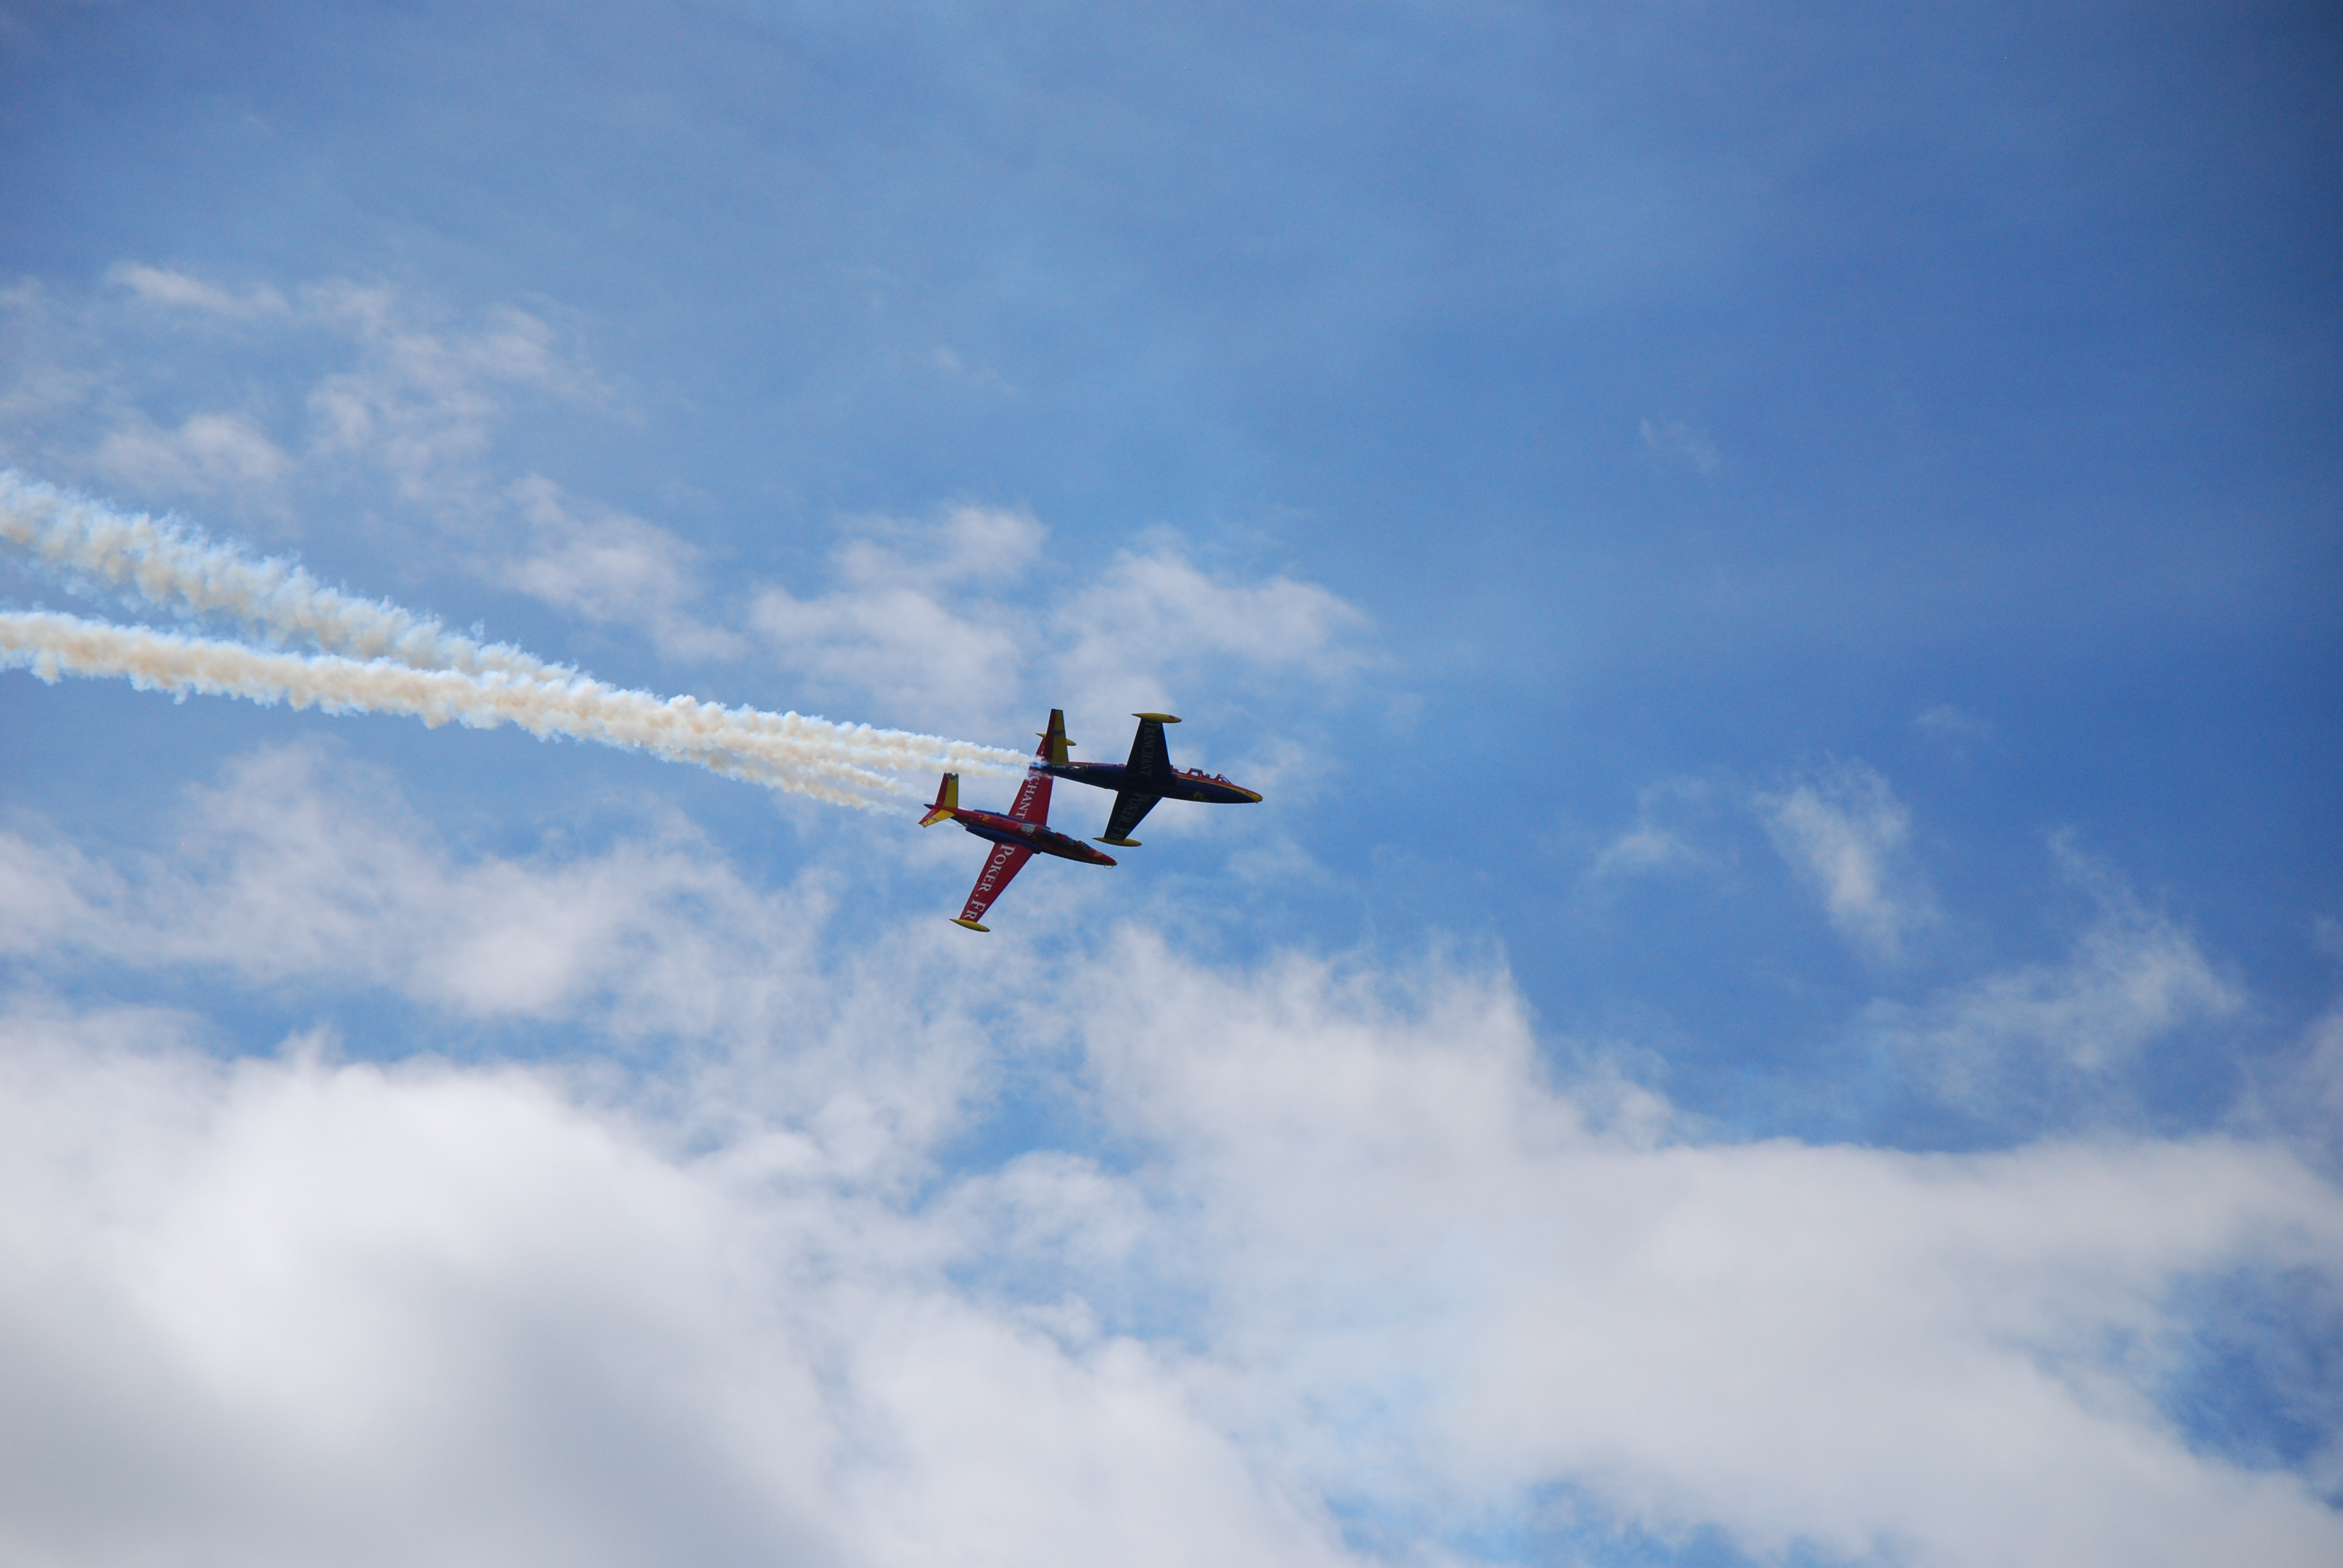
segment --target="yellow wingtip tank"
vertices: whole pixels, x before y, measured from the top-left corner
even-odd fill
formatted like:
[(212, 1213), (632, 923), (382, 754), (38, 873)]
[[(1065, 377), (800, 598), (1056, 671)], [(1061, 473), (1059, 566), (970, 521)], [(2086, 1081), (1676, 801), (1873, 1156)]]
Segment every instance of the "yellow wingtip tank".
[(950, 922), (974, 931), (989, 933), (989, 927), (971, 920), (956, 917)]
[(950, 819), (958, 809), (959, 775), (950, 773), (943, 774), (937, 799), (919, 825), (924, 828)]
[(1168, 714), (1152, 712), (1140, 712), (1132, 715), (1140, 719), (1163, 723), (1175, 724), (1182, 721), (1179, 718)]
[(1141, 847), (1141, 841), (1126, 838), (1111, 838), (1101, 836), (1095, 840), (1118, 847), (1131, 848)]

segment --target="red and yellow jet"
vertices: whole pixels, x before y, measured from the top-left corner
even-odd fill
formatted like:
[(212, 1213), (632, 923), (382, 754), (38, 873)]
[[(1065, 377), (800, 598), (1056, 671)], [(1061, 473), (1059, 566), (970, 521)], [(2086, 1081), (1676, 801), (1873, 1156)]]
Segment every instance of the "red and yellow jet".
[(923, 827), (947, 820), (956, 820), (969, 832), (995, 844), (956, 923), (975, 931), (989, 931), (980, 918), (1036, 851), (1096, 865), (1114, 866), (1117, 860), (1046, 826), (1053, 779), (1044, 766), (1068, 760), (1061, 713), (1053, 709), (1050, 729), (1007, 815), (960, 807), (958, 774), (944, 774), (937, 798), (920, 824)]

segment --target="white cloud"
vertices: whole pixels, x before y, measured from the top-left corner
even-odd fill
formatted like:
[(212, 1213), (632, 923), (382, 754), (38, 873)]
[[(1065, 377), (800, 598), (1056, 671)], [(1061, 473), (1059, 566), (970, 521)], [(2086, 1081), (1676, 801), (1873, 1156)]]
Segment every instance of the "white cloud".
[(1639, 822), (1606, 845), (1594, 861), (1589, 875), (1597, 878), (1636, 875), (1701, 864), (1702, 857), (1678, 835), (1653, 824)]
[(836, 587), (818, 598), (799, 599), (778, 585), (760, 591), (750, 614), (751, 626), (820, 698), (862, 700), (894, 722), (988, 730), (1004, 719), (1021, 689), (1036, 616), (1031, 606), (990, 597), (1001, 585), (1019, 585), (1037, 559), (1046, 531), (1023, 512), (964, 505), (949, 508), (929, 525), (879, 522), (842, 542), (833, 556)]
[[(336, 278), (291, 289), (236, 291), (197, 276), (126, 262), (108, 274), (128, 294), (61, 302), (28, 285), (0, 298), (25, 351), (10, 355), (0, 406), (26, 428), (0, 433), (0, 453), (28, 463), (45, 478), (129, 494), (148, 506), (201, 497), (209, 526), (238, 517), (279, 532), (311, 516), (345, 516), (354, 494), (372, 511), (387, 489), (457, 548), (435, 552), (463, 570), (598, 625), (637, 630), (669, 658), (735, 659), (760, 641), (799, 682), (803, 705), (872, 714), (882, 723), (961, 733), (1028, 731), (1051, 705), (1106, 718), (1177, 703), (1182, 694), (1300, 678), (1332, 686), (1365, 665), (1365, 616), (1326, 588), (1282, 574), (1251, 578), (1204, 571), (1173, 546), (1117, 558), (1089, 582), (1070, 585), (1042, 559), (1043, 526), (1015, 508), (953, 504), (928, 521), (859, 520), (831, 553), (830, 579), (810, 593), (780, 584), (750, 585), (745, 627), (708, 603), (700, 548), (659, 522), (568, 490), (555, 476), (499, 474), (496, 450), (508, 427), (534, 405), (607, 407), (613, 394), (543, 315), (506, 305), (453, 312), (391, 287)], [(123, 350), (133, 309), (237, 325), (237, 342), (312, 369), (288, 383), (278, 363), (262, 383), (284, 388), (280, 407), (249, 404), (254, 377), (148, 366), (149, 353)]]
[(131, 411), (104, 437), (91, 458), (93, 467), (116, 482), (127, 484), (147, 493), (234, 494), (256, 501), (278, 487), (294, 466), (294, 459), (274, 443), (253, 420), (234, 413), (201, 413), (190, 416), (174, 430), (160, 429), (140, 412)]
[(17, 1019), (8, 1022), (0, 1347), (14, 1392), (0, 1421), (28, 1457), (0, 1483), (0, 1543), (12, 1561), (104, 1563), (190, 1556), (248, 1562), (608, 1563), (756, 1560), (873, 1563), (1308, 1563), (1338, 1557), (1311, 1511), (1265, 1492), (1229, 1438), (1200, 1417), (1175, 1366), (1127, 1338), (1071, 1346), (952, 1290), (923, 1256), (919, 1221), (818, 1183), (739, 1180), (720, 1159), (678, 1158), (611, 1115), (585, 1109), (545, 1074), (418, 1062), (387, 1070), (302, 1058), (226, 1066), (171, 1050), (125, 1051), (79, 1039), (75, 1020)]
[[(670, 837), (584, 861), (460, 859), (381, 799), (280, 754), (195, 805), (187, 860), (114, 873), (27, 834), (0, 843), (1, 930), (33, 970), (149, 950), (257, 980), (348, 972), (447, 1010), (566, 1009), (582, 1035), (659, 1030), (699, 1044), (640, 1083), (546, 1067), (337, 1064), (317, 1043), (242, 1062), (195, 1053), (168, 1017), (73, 1011), (20, 990), (0, 1030), (0, 1557), (108, 1565), (170, 1553), (258, 1563), (771, 1559), (861, 1563), (1344, 1562), (1336, 1515), (1355, 1503), (1416, 1522), (1396, 1550), (1434, 1562), (1556, 1488), (1665, 1541), (1712, 1526), (1744, 1551), (1936, 1565), (2327, 1563), (2343, 1551), (2343, 1523), (2292, 1471), (2245, 1471), (2193, 1450), (2155, 1402), (2188, 1340), (2187, 1282), (2239, 1270), (2343, 1271), (2343, 1197), (2278, 1146), (2220, 1139), (2055, 1142), (1976, 1157), (1686, 1140), (1649, 1093), (1554, 1077), (1506, 977), (1434, 965), (1364, 974), (1292, 959), (1249, 973), (1209, 970), (1133, 931), (1052, 958), (910, 933), (829, 970), (767, 951), (805, 913)], [(1049, 1073), (1099, 1157), (1047, 1146), (999, 1167), (945, 1163), (1008, 1073)], [(451, 925), (491, 956), (469, 980), (435, 925)], [(498, 941), (544, 930), (549, 963), (496, 956)]]
[(1205, 573), (1175, 551), (1161, 549), (1145, 556), (1122, 555), (1093, 583), (1071, 597), (1053, 618), (1066, 647), (1056, 661), (1059, 680), (1085, 708), (1102, 712), (1164, 708), (1214, 664), (1300, 675), (1322, 683), (1335, 683), (1369, 662), (1357, 638), (1369, 624), (1365, 614), (1321, 586), (1278, 575), (1255, 582), (1232, 581)]
[[(207, 522), (256, 514), (282, 528), (311, 517), (345, 517), (351, 490), (378, 502), (387, 477), (397, 495), (461, 547), (433, 552), (460, 568), (598, 624), (638, 630), (671, 658), (738, 658), (749, 641), (698, 612), (699, 550), (658, 524), (568, 493), (541, 474), (509, 482), (498, 475), (495, 449), (508, 425), (533, 401), (605, 406), (610, 393), (542, 316), (503, 305), (461, 317), (388, 287), (330, 279), (282, 295), (266, 288), (239, 293), (187, 275), (126, 262), (108, 273), (143, 305), (246, 327), (238, 342), (310, 369), (289, 380), (277, 364), (260, 378), (115, 347), (136, 327), (106, 296), (64, 304), (28, 286), (6, 298), (7, 319), (26, 340), (0, 394), (0, 407), (41, 430), (35, 466), (45, 476), (165, 502), (202, 497)], [(159, 414), (153, 406), (216, 401), (231, 384), (240, 406)], [(252, 402), (251, 387), (274, 384), (285, 391), (276, 410)], [(0, 441), (0, 454), (36, 455), (25, 443)]]
[(1639, 423), (1639, 436), (1647, 457), (1654, 462), (1686, 467), (1704, 475), (1716, 472), (1723, 465), (1722, 454), (1703, 430), (1680, 419), (1644, 419)]
[(1937, 920), (1933, 894), (1907, 851), (1910, 815), (1882, 775), (1858, 763), (1835, 765), (1779, 791), (1761, 794), (1755, 802), (1778, 852), (1818, 894), (1834, 929), (1867, 957), (1890, 963), (1902, 959), (1910, 936)]
[(2140, 903), (2115, 874), (2087, 861), (2063, 838), (2052, 840), (2054, 852), (2069, 880), (2092, 894), (2098, 910), (2062, 963), (2025, 965), (1949, 989), (1918, 1008), (1881, 1001), (1869, 1010), (1868, 1023), (1896, 1051), (1899, 1060), (1953, 1101), (1980, 1107), (1990, 1105), (2015, 1082), (2032, 1086), (2046, 1072), (2103, 1073), (2127, 1064), (2145, 1046), (2178, 1029), (2234, 1015), (2244, 1004), (2242, 995), (2217, 971), (2185, 929)]
[(1994, 733), (1992, 725), (1986, 720), (1947, 704), (1936, 704), (1918, 713), (1912, 721), (1926, 736), (1956, 751), (1965, 749), (1968, 744), (1990, 739)]
[[(2159, 1367), (2105, 1355), (2107, 1342), (2159, 1342), (2169, 1282), (2247, 1261), (2334, 1265), (2343, 1246), (2343, 1204), (2280, 1154), (2234, 1144), (2055, 1147), (1961, 1161), (1784, 1145), (1684, 1147), (1603, 1131), (1537, 1071), (1516, 1003), (1469, 979), (1397, 1009), (1305, 966), (1239, 980), (1198, 972), (1141, 940), (1109, 954), (1121, 984), (1080, 1000), (1108, 1123), (1154, 1151), (1131, 1176), (1059, 1155), (969, 1179), (928, 1210), (885, 1198), (820, 1162), (772, 1170), (752, 1138), (690, 1156), (686, 1137), (595, 1107), (541, 1070), (213, 1060), (117, 1044), (125, 1026), (19, 1014), (5, 1026), (0, 1291), (12, 1451), (40, 1455), (1, 1507), (14, 1558), (126, 1563), (162, 1545), (242, 1561), (638, 1561), (645, 1553), (872, 1563), (1339, 1562), (1330, 1507), (1368, 1500), (1459, 1528), (1558, 1483), (1663, 1537), (1709, 1523), (1746, 1549), (1956, 1565), (2328, 1562), (2343, 1529), (2291, 1474), (2246, 1474), (2190, 1453), (2147, 1400)], [(1168, 1336), (1132, 1333), (1130, 1287), (1169, 1286), (1136, 1305), (1196, 1301)], [(1015, 1286), (1029, 1269), (1061, 1293), (1029, 1305)], [(1132, 986), (1156, 1004), (1130, 1029)], [(981, 1259), (990, 1286), (953, 1282)]]
[(2298, 1069), (2281, 1081), (2279, 1094), (2267, 1097), (2260, 1110), (2264, 1119), (2295, 1133), (2335, 1171), (2343, 1171), (2343, 999), (2329, 1005), (2304, 1031), (2305, 1055)]
[[(717, 1029), (713, 992), (730, 988), (719, 1009), (735, 1020), (769, 1009), (803, 950), (808, 900), (756, 897), (679, 828), (665, 839), (568, 863), (528, 865), (491, 859), (459, 863), (411, 817), (382, 779), (362, 769), (332, 765), (324, 748), (300, 747), (268, 751), (236, 762), (216, 787), (193, 792), (179, 826), (180, 854), (118, 868), (20, 834), (0, 833), (0, 952), (87, 954), (113, 967), (218, 966), (253, 982), (303, 980), (387, 987), (463, 1017), (561, 1018), (593, 1001), (619, 1032)], [(679, 944), (676, 910), (685, 906), (714, 919)]]
[(512, 498), (535, 534), (531, 553), (505, 568), (508, 583), (538, 600), (599, 624), (618, 624), (644, 628), (663, 655), (686, 659), (737, 659), (748, 648), (740, 634), (706, 623), (688, 611), (701, 591), (697, 574), (702, 552), (673, 534), (639, 518), (610, 512), (582, 519), (552, 480), (533, 474), (512, 487)]
[[(2239, 1124), (2286, 1137), (2332, 1175), (2343, 1175), (2343, 996), (2338, 996), (2302, 1028), (2297, 1050), (2289, 1057), (2265, 1064), (2258, 1073), (2237, 1117)], [(2343, 922), (2319, 915), (2311, 928), (2312, 945), (2331, 959), (2343, 960)], [(2343, 1444), (2334, 1451), (2338, 1493), (2343, 1493)]]
[(282, 295), (264, 286), (241, 293), (186, 275), (136, 263), (121, 263), (107, 271), (108, 280), (126, 287), (146, 302), (171, 307), (189, 309), (234, 320), (249, 320), (288, 314), (288, 307)]
[[(190, 275), (126, 261), (106, 275), (127, 297), (106, 290), (63, 299), (32, 286), (9, 290), (3, 305), (13, 341), (0, 404), (25, 427), (6, 450), (61, 481), (125, 484), (164, 502), (187, 495), (273, 509), (288, 486), (327, 492), (355, 477), (387, 476), (408, 502), (428, 508), (435, 520), (476, 524), (498, 513), (501, 489), (488, 459), (498, 433), (523, 398), (600, 405), (608, 392), (541, 315), (495, 305), (463, 321), (390, 287), (333, 279), (283, 293), (265, 286), (240, 291)], [(231, 324), (236, 333), (202, 332), (193, 358), (153, 341), (156, 313), (176, 330)], [(255, 386), (284, 388), (287, 407), (256, 407)], [(287, 364), (306, 367), (288, 380)]]
[(1712, 1521), (1759, 1553), (1806, 1543), (1825, 1554), (1939, 1563), (2187, 1562), (2256, 1533), (2275, 1557), (2311, 1562), (2343, 1528), (2293, 1484), (2243, 1482), (2191, 1455), (2147, 1405), (2155, 1367), (2108, 1363), (2103, 1348), (2124, 1333), (2155, 1334), (2165, 1282), (2270, 1248), (2335, 1266), (2343, 1217), (2335, 1194), (2280, 1154), (2240, 1146), (2047, 1146), (1997, 1158), (1943, 1159), (1794, 1145), (1684, 1147), (1591, 1126), (1583, 1102), (1545, 1080), (1518, 1003), (1503, 988), (1450, 983), (1396, 1011), (1367, 985), (1302, 964), (1248, 983), (1193, 970), (1134, 940), (1099, 970), (1151, 1004), (1131, 1025), (1092, 1035), (1110, 1102), (1169, 1166), (1161, 1187), (1198, 1216), (1182, 1257), (1212, 1288), (1237, 1419), (1273, 1424), (1314, 1485), (1463, 1510), (1560, 1480), (1661, 1531)]
[(1662, 780), (1639, 791), (1635, 821), (1598, 849), (1581, 880), (1587, 888), (1634, 877), (1712, 869), (1727, 858), (1725, 852), (1703, 844), (1693, 828), (1679, 819), (1688, 814), (1707, 814), (1716, 790), (1712, 781), (1699, 778), (1679, 777)]
[(749, 1550), (818, 1561), (830, 1547), (817, 1520), (822, 1425), (808, 1368), (759, 1356), (757, 1294), (729, 1277), (708, 1191), (526, 1074), (256, 1063), (226, 1069), (187, 1055), (86, 1051), (70, 1038), (45, 1050), (10, 1020), (7, 1283), (1, 1300), (13, 1442), (38, 1440), (5, 1484), (0, 1551), (16, 1562), (127, 1563), (165, 1557), (256, 1563), (576, 1562), (729, 1559)]
[(996, 372), (987, 367), (969, 365), (950, 345), (939, 345), (929, 357), (929, 362), (933, 368), (954, 381), (1005, 397), (1014, 397), (1017, 389)]
[(1359, 640), (1368, 618), (1328, 589), (1281, 575), (1250, 582), (1211, 576), (1172, 549), (1117, 558), (1095, 580), (1069, 591), (1040, 580), (1044, 529), (1023, 512), (965, 506), (948, 508), (932, 524), (870, 523), (842, 543), (833, 558), (837, 584), (820, 598), (800, 598), (777, 586), (759, 595), (751, 624), (819, 695), (856, 699), (898, 722), (956, 726), (968, 732), (1029, 728), (1041, 708), (1064, 707), (1073, 723), (1169, 706), (1204, 679), (1247, 681), (1268, 674), (1335, 685), (1369, 662)]
[(923, 525), (875, 518), (865, 525), (868, 531), (842, 540), (835, 557), (841, 581), (856, 587), (914, 587), (933, 592), (970, 584), (1002, 585), (1021, 581), (1040, 558), (1048, 531), (1026, 511), (960, 504), (943, 508), (934, 521)]
[(550, 325), (536, 315), (506, 305), (490, 309), (473, 331), (450, 331), (425, 326), (396, 291), (337, 280), (301, 291), (305, 320), (355, 345), (358, 363), (321, 378), (307, 395), (312, 459), (367, 461), (387, 470), (407, 498), (457, 518), (493, 510), (495, 487), (484, 461), (510, 396), (518, 391), (588, 403), (605, 396), (599, 381), (559, 343)]

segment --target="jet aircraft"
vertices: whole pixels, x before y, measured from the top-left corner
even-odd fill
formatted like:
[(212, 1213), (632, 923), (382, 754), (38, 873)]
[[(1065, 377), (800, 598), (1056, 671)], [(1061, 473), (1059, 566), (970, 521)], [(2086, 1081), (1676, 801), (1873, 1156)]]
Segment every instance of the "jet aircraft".
[(1167, 799), (1210, 803), (1259, 803), (1262, 796), (1199, 769), (1176, 769), (1171, 764), (1162, 726), (1182, 721), (1168, 714), (1141, 712), (1133, 716), (1141, 721), (1126, 764), (1072, 762), (1066, 755), (1062, 710), (1053, 709), (1035, 769), (1046, 774), (1117, 791), (1107, 829), (1099, 841), (1121, 847), (1139, 847), (1129, 836), (1160, 799)]
[(925, 827), (947, 820), (957, 820), (965, 830), (995, 844), (955, 924), (980, 932), (990, 930), (980, 921), (989, 907), (1034, 853), (1040, 852), (1092, 864), (1114, 866), (1117, 860), (1046, 826), (1053, 780), (1045, 765), (1065, 762), (1067, 752), (1061, 711), (1053, 710), (1049, 730), (1007, 815), (960, 807), (958, 774), (942, 776), (938, 796), (920, 825)]

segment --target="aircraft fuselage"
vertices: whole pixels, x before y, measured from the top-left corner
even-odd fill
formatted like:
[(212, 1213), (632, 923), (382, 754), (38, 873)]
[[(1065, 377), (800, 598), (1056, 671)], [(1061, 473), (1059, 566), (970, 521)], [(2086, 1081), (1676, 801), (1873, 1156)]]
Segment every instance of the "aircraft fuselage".
[(1037, 769), (1060, 778), (1116, 791), (1206, 803), (1258, 803), (1263, 798), (1258, 793), (1195, 769), (1141, 772), (1124, 764), (1073, 762), (1035, 764)]
[(992, 841), (1087, 863), (1113, 866), (1117, 860), (1084, 843), (1039, 823), (1024, 821), (1004, 814), (960, 808), (950, 815), (966, 831)]

